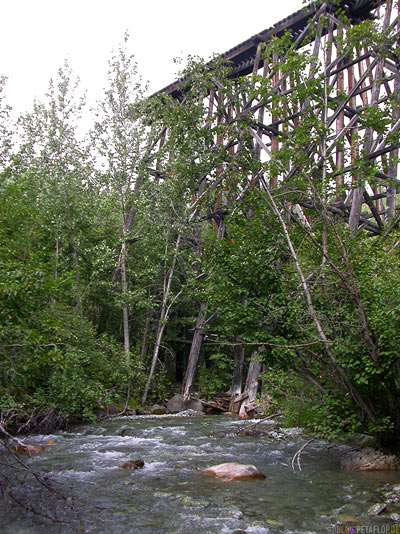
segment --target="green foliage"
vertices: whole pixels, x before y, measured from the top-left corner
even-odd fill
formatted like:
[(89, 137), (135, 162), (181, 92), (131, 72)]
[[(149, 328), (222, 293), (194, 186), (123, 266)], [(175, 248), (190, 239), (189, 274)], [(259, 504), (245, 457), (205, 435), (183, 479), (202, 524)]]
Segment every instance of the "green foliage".
[(198, 385), (200, 392), (206, 396), (206, 398), (210, 398), (218, 392), (225, 391), (229, 389), (231, 383), (233, 366), (232, 358), (224, 352), (214, 353), (207, 357), (207, 366), (202, 366), (199, 371)]
[(96, 411), (120, 400), (129, 382), (129, 371), (125, 365), (121, 347), (105, 335), (97, 337), (93, 325), (70, 311), (58, 308), (47, 311), (39, 320), (40, 330), (46, 338), (56, 340), (54, 345), (34, 351), (31, 359), (26, 362), (26, 372), (32, 382), (30, 388), (34, 403), (44, 406), (49, 405), (54, 407), (65, 416), (75, 415), (87, 418), (92, 417)]
[[(231, 77), (231, 66), (214, 57), (213, 68), (192, 57), (182, 73), (183, 102), (165, 95), (145, 100), (134, 57), (127, 52), (127, 40), (111, 58), (107, 91), (99, 107), (89, 146), (80, 140), (76, 128), (85, 101), (76, 97), (76, 86), (67, 63), (51, 85), (44, 103), (36, 103), (32, 112), (21, 118), (22, 137), (19, 151), (10, 159), (11, 135), (6, 125), (9, 108), (3, 105), (1, 94), (5, 79), (0, 79), (0, 128), (5, 140), (0, 187), (0, 404), (4, 417), (10, 409), (24, 411), (51, 406), (66, 417), (90, 417), (108, 404), (121, 402), (129, 389), (134, 404), (142, 395), (152, 354), (155, 368), (150, 394), (157, 401), (167, 396), (175, 381), (176, 352), (170, 349), (178, 336), (185, 337), (198, 312), (199, 302), (207, 304), (206, 336), (213, 336), (215, 353), (205, 348), (197, 384), (207, 396), (229, 388), (234, 364), (233, 348), (239, 341), (245, 345), (245, 366), (256, 349), (268, 370), (273, 395), (285, 411), (287, 424), (303, 425), (330, 439), (344, 432), (367, 431), (387, 442), (400, 434), (400, 378), (398, 317), (400, 312), (398, 230), (379, 239), (352, 233), (327, 212), (326, 204), (335, 201), (338, 170), (333, 152), (325, 154), (334, 126), (327, 123), (328, 114), (346, 95), (329, 100), (324, 54), (314, 57), (306, 45), (298, 50), (288, 32), (279, 39), (272, 39), (262, 51), (265, 60), (281, 57), (270, 76)], [(365, 127), (366, 135), (351, 133), (361, 148), (355, 158), (343, 153), (355, 180), (346, 189), (373, 182), (377, 173), (387, 173), (387, 161), (372, 164), (366, 152), (370, 140), (389, 133), (399, 104), (395, 97), (362, 110), (357, 127)], [(377, 21), (368, 21), (345, 31), (337, 49), (349, 58), (361, 41), (379, 59), (384, 58), (396, 37), (391, 29), (381, 33)], [(275, 137), (278, 147), (267, 161), (259, 157), (250, 130), (259, 120), (259, 107), (251, 105), (257, 100), (276, 116), (293, 115), (295, 129), (283, 124)], [(129, 355), (122, 351), (122, 311), (128, 319)], [(286, 75), (291, 91), (274, 89), (273, 74)], [(164, 337), (157, 353), (153, 352), (156, 334), (162, 326)], [(400, 134), (395, 130), (387, 140), (396, 144)], [(313, 203), (314, 210), (300, 209), (305, 201)], [(246, 113), (234, 115), (246, 102)], [(332, 2), (341, 12), (339, 0)]]

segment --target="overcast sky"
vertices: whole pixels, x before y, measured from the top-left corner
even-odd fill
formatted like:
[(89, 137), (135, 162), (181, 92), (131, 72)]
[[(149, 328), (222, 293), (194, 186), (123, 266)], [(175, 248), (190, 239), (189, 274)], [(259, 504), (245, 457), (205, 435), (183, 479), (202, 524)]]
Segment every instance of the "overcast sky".
[(172, 59), (193, 54), (207, 59), (214, 53), (222, 53), (294, 12), (303, 7), (302, 0), (266, 0), (245, 2), (241, 0), (111, 0), (1, 0), (2, 25), (0, 33), (0, 73), (9, 77), (6, 89), (7, 100), (18, 114), (30, 109), (35, 95), (40, 101), (47, 88), (49, 80), (67, 58), (73, 70), (81, 79), (82, 88), (87, 89), (89, 103), (94, 104), (95, 100), (101, 98), (106, 81), (107, 63), (112, 49), (122, 42), (124, 33), (128, 29), (130, 36), (130, 52), (134, 53), (144, 79), (149, 81), (151, 93), (174, 81), (177, 68)]

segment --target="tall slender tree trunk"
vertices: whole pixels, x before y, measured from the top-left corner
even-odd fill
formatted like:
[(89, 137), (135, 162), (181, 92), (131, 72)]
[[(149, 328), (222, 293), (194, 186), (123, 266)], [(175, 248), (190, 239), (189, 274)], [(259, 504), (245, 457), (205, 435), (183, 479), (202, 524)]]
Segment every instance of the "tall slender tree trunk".
[(80, 280), (79, 261), (79, 257), (78, 250), (76, 244), (73, 230), (71, 217), (70, 208), (69, 204), (67, 204), (67, 225), (71, 243), (73, 255), (72, 256), (75, 275), (76, 287), (76, 309), (79, 314), (83, 313), (82, 312), (82, 308), (81, 285)]
[(378, 420), (371, 405), (366, 403), (358, 390), (349, 378), (347, 372), (337, 363), (336, 358), (330, 347), (329, 342), (321, 323), (315, 310), (312, 297), (308, 283), (304, 274), (294, 247), (286, 224), (272, 196), (268, 186), (263, 179), (262, 183), (267, 194), (272, 209), (280, 223), (287, 242), (290, 253), (295, 265), (303, 290), (309, 313), (314, 323), (319, 336), (324, 346), (327, 355), (333, 368), (338, 374), (342, 380), (347, 390), (352, 396), (354, 400), (372, 423), (377, 424)]
[(150, 369), (148, 379), (146, 383), (142, 398), (142, 404), (145, 404), (153, 375), (155, 370), (156, 363), (158, 358), (159, 350), (165, 327), (165, 323), (160, 321), (158, 324), (152, 360)]
[[(57, 281), (58, 276), (58, 272), (59, 254), (59, 245), (58, 226), (57, 229), (57, 234), (55, 242), (54, 258), (53, 279)], [(51, 299), (51, 303), (54, 304), (56, 299), (52, 295)]]
[(193, 382), (204, 335), (203, 329), (206, 318), (207, 308), (207, 303), (201, 302), (200, 309), (195, 328), (188, 361), (184, 378), (183, 389), (183, 399), (189, 399), (191, 387)]
[(144, 324), (142, 339), (140, 353), (140, 359), (142, 363), (144, 362), (146, 353), (147, 353), (148, 347), (148, 335), (151, 321), (153, 313), (150, 307), (147, 311), (146, 315), (145, 326)]
[(181, 292), (178, 293), (172, 300), (170, 304), (168, 304), (171, 288), (172, 279), (174, 275), (177, 257), (181, 239), (181, 234), (179, 234), (175, 246), (173, 258), (171, 267), (164, 282), (164, 292), (159, 321), (158, 323), (156, 336), (151, 365), (148, 378), (145, 387), (142, 398), (142, 404), (145, 404), (157, 361), (162, 338), (172, 305)]
[[(206, 316), (208, 305), (206, 302), (201, 302), (195, 328), (189, 356), (184, 376), (183, 385), (183, 396), (185, 399), (189, 398), (191, 389), (202, 344), (203, 338), (203, 328), (206, 320)], [(213, 89), (210, 93), (210, 100), (208, 112), (208, 117), (211, 118), (213, 113), (215, 92)], [(199, 197), (200, 199), (206, 188), (206, 180), (204, 180), (200, 183), (197, 200)], [(201, 257), (202, 245), (194, 247), (197, 253), (199, 258)], [(188, 220), (191, 221), (198, 211), (196, 207)], [(201, 235), (201, 229), (198, 229), (195, 235), (200, 241)], [(198, 272), (200, 269), (200, 260), (194, 269)], [(222, 142), (219, 136), (217, 136), (217, 145)], [(209, 122), (206, 126), (208, 130), (211, 126)], [(217, 99), (220, 99), (219, 94)], [(218, 122), (221, 120), (218, 117)], [(202, 215), (200, 211), (199, 216)]]
[(124, 241), (121, 248), (121, 287), (123, 300), (122, 311), (123, 331), (124, 349), (126, 364), (129, 365), (130, 361), (130, 343), (129, 320), (129, 309), (128, 305), (125, 300), (126, 298), (128, 287), (127, 280), (126, 257), (126, 242)]

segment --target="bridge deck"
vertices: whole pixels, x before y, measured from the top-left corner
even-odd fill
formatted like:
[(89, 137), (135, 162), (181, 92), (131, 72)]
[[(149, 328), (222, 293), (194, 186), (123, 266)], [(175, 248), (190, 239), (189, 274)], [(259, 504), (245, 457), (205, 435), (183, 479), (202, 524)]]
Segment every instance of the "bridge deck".
[[(237, 77), (250, 74), (253, 70), (259, 42), (267, 42), (271, 37), (275, 36), (279, 37), (283, 35), (285, 31), (290, 30), (294, 39), (303, 31), (306, 26), (309, 19), (313, 17), (318, 10), (321, 2), (317, 2), (309, 6), (304, 8), (283, 19), (271, 27), (258, 33), (229, 50), (220, 55), (224, 60), (229, 61), (233, 64), (232, 76)], [(382, 4), (386, 0), (344, 0), (341, 6), (345, 11), (348, 18), (354, 22), (360, 21), (370, 17), (372, 12), (378, 5)], [(154, 94), (168, 94), (175, 98), (180, 98), (182, 93), (179, 87), (181, 80), (177, 80)], [(259, 61), (259, 68), (263, 67), (261, 58)], [(208, 64), (212, 69), (212, 60)], [(332, 7), (334, 13), (336, 9)]]

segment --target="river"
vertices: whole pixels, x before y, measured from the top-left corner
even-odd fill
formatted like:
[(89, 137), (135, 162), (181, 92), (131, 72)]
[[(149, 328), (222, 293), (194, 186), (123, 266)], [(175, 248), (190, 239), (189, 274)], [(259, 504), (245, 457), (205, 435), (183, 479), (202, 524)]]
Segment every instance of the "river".
[[(59, 489), (66, 495), (73, 495), (80, 517), (65, 525), (49, 524), (45, 525), (3, 504), (0, 510), (0, 533), (5, 534), (74, 533), (121, 534), (229, 534), (239, 528), (250, 534), (281, 533), (289, 534), (335, 532), (338, 520), (369, 525), (371, 521), (366, 514), (368, 507), (376, 501), (379, 488), (386, 483), (398, 483), (400, 475), (393, 472), (344, 472), (339, 469), (338, 452), (342, 446), (331, 449), (325, 440), (315, 440), (301, 455), (301, 471), (292, 472), (291, 463), (293, 455), (309, 439), (296, 429), (291, 429), (283, 440), (261, 437), (222, 435), (244, 423), (229, 416), (180, 417), (174, 416), (134, 416), (108, 420), (99, 424), (80, 426), (68, 432), (59, 432), (53, 435), (32, 436), (27, 443), (42, 443), (49, 440), (55, 441), (26, 462), (33, 467), (44, 471), (57, 481)], [(202, 469), (215, 464), (234, 461), (255, 464), (266, 476), (265, 480), (223, 482), (201, 474)], [(127, 459), (144, 459), (144, 469), (132, 471), (120, 468)]]

